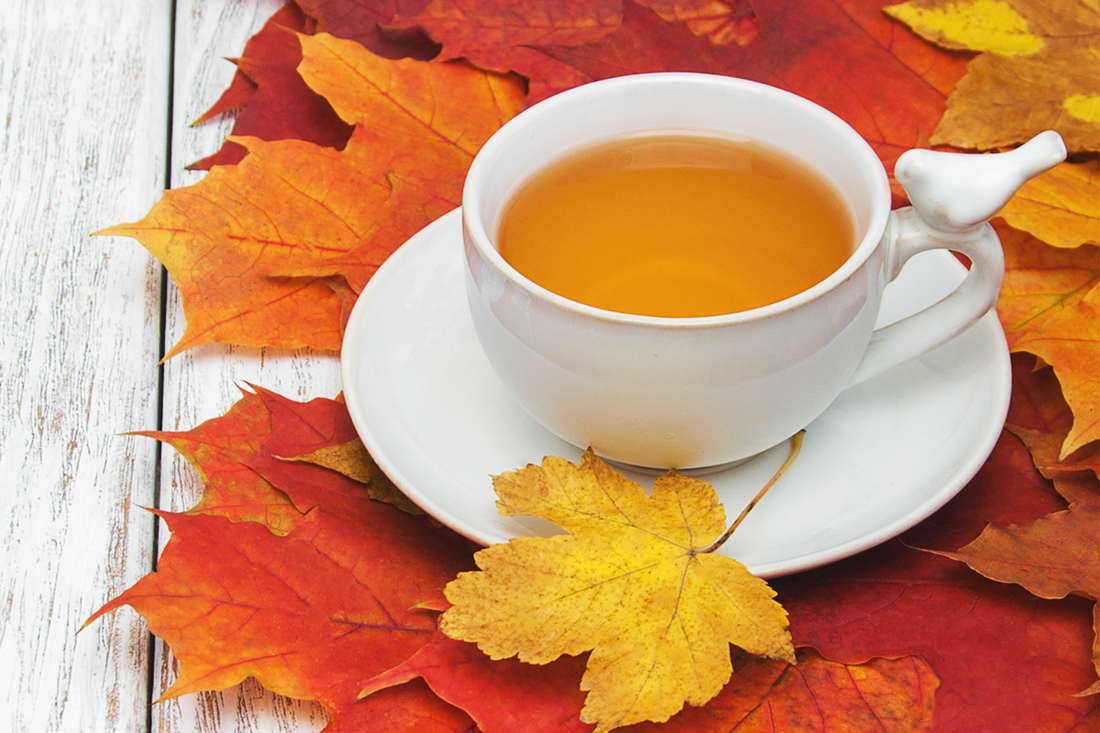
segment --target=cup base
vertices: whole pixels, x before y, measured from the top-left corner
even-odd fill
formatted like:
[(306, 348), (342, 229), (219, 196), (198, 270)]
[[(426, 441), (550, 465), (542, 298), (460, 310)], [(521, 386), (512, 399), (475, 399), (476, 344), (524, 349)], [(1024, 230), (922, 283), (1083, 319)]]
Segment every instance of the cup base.
[[(723, 472), (741, 465), (753, 459), (755, 455), (724, 463), (707, 466), (679, 469), (675, 469), (682, 475), (694, 478), (699, 478)], [(672, 468), (662, 468), (637, 465), (615, 460), (600, 456), (601, 460), (621, 471), (627, 471), (655, 477), (667, 474)]]

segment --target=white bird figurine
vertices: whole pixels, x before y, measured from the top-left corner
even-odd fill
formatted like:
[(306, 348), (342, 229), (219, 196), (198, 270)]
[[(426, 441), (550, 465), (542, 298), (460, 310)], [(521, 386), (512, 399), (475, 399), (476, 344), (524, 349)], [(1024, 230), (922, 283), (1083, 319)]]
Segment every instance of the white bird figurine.
[(895, 176), (905, 189), (917, 214), (932, 229), (945, 233), (962, 233), (975, 230), (998, 212), (1027, 180), (1061, 163), (1066, 157), (1066, 147), (1060, 135), (1055, 131), (1049, 130), (1039, 134), (1017, 149), (1002, 153), (979, 155), (950, 153), (919, 149), (910, 150), (899, 157), (895, 167)]

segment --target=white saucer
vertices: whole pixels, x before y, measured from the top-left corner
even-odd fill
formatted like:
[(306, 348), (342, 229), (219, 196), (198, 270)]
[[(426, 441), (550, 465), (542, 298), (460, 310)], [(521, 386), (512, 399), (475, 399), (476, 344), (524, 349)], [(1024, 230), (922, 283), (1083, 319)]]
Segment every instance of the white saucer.
[[(490, 544), (525, 535), (553, 534), (560, 531), (546, 520), (527, 517), (508, 518), (498, 515), (490, 477), (558, 454), (576, 462), (583, 452), (546, 431), (510, 398), (481, 351), (466, 305), (460, 213), (457, 209), (425, 228), (400, 248), (374, 276), (354, 307), (343, 342), (342, 363), (344, 396), (356, 428), (379, 465), (406, 494), (435, 518), (478, 543)], [(991, 314), (948, 345), (845, 392), (808, 430), (801, 456), (721, 549), (761, 577), (774, 577), (834, 562), (885, 541), (923, 520), (955, 495), (986, 461), (1006, 418), (1011, 385), (1009, 356), (1004, 334), (995, 314)], [(962, 279), (966, 271), (949, 252), (935, 251), (917, 255), (887, 290), (879, 324), (892, 322), (939, 299)], [(731, 521), (785, 459), (789, 449), (784, 444), (736, 467), (705, 476), (715, 487)], [(649, 489), (652, 476), (627, 473)]]

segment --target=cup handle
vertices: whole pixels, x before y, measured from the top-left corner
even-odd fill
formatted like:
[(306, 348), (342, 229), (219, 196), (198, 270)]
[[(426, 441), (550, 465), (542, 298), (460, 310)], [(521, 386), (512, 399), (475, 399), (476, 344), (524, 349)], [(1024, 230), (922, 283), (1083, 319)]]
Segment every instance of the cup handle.
[(1004, 258), (999, 239), (988, 221), (1003, 207), (1025, 181), (1061, 163), (1067, 155), (1064, 143), (1056, 131), (1045, 131), (1015, 150), (999, 154), (975, 155), (910, 149), (897, 160), (895, 176), (910, 197), (912, 206), (892, 212), (884, 235), (885, 271), (889, 282), (896, 278), (905, 262), (917, 252), (943, 248), (961, 252), (973, 262), (969, 272), (958, 288), (936, 304), (893, 324), (874, 331), (866, 353), (848, 386), (864, 381), (949, 341), (973, 325), (995, 305), (1004, 276)]

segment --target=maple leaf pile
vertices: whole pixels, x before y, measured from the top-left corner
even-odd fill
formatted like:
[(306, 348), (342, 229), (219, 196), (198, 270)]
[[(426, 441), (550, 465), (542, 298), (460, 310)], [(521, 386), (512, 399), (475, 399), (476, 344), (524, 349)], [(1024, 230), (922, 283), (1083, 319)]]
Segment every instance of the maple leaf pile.
[[(278, 11), (244, 49), (235, 79), (204, 119), (237, 109), (234, 133), (222, 149), (194, 165), (209, 171), (199, 184), (167, 192), (143, 220), (103, 231), (136, 238), (164, 263), (182, 293), (188, 328), (168, 356), (207, 342), (338, 350), (348, 313), (375, 270), (411, 235), (459, 204), (465, 170), (487, 137), (524, 107), (564, 89), (605, 77), (648, 71), (700, 71), (751, 79), (793, 91), (839, 114), (871, 143), (889, 172), (900, 153), (914, 147), (983, 151), (1012, 148), (1046, 128), (1060, 131), (1071, 154), (1067, 162), (1025, 185), (994, 222), (1005, 249), (1007, 273), (998, 310), (1013, 356), (1013, 400), (1006, 429), (984, 468), (948, 507), (895, 540), (834, 565), (764, 584), (735, 565), (704, 562), (684, 537), (721, 535), (725, 516), (699, 482), (660, 481), (651, 498), (588, 456), (580, 467), (555, 459), (496, 479), (503, 507), (552, 519), (569, 533), (553, 540), (553, 558), (519, 541), (479, 551), (408, 504), (367, 455), (340, 400), (291, 401), (262, 389), (247, 393), (227, 414), (185, 433), (150, 433), (179, 450), (201, 473), (206, 491), (191, 511), (160, 514), (173, 532), (156, 569), (92, 617), (129, 604), (180, 660), (179, 677), (162, 698), (232, 686), (251, 676), (277, 694), (320, 701), (331, 716), (327, 731), (605, 731), (729, 731), (804, 730), (1067, 731), (1096, 729), (1100, 574), (1100, 316), (1100, 17), (1094, 3), (989, 0), (815, 3), (804, 0), (364, 1), (296, 0)], [(662, 671), (674, 694), (650, 709), (632, 708), (626, 693), (648, 698), (622, 649), (520, 622), (501, 632), (502, 621), (542, 606), (502, 585), (488, 592), (472, 579), (513, 567), (522, 586), (548, 589), (549, 567), (573, 569), (574, 594), (615, 577), (612, 547), (651, 561), (652, 582), (623, 585), (622, 596), (635, 599), (625, 614), (592, 593), (552, 613), (612, 628), (631, 651), (650, 645), (673, 579), (707, 604), (735, 585), (743, 614), (704, 648), (697, 618), (685, 619), (684, 642), (652, 665), (698, 661), (698, 680)], [(562, 510), (596, 474), (617, 486), (617, 506), (631, 521), (608, 523), (609, 507), (591, 508), (584, 521)], [(532, 482), (566, 492), (554, 506), (512, 489)], [(663, 504), (692, 505), (690, 523), (672, 527)]]

